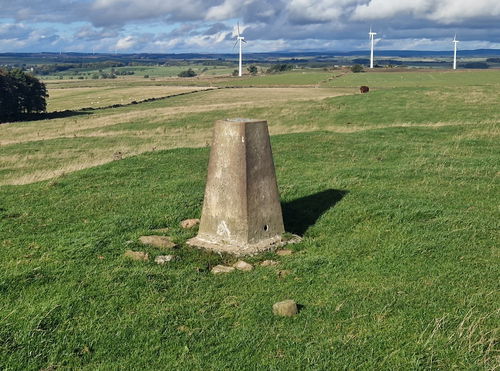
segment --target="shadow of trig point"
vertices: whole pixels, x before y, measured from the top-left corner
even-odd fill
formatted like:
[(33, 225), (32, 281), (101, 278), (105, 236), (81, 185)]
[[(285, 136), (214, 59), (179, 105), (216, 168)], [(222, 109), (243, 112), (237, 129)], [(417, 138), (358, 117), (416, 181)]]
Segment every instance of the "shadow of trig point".
[(186, 242), (190, 245), (222, 253), (229, 253), (237, 255), (249, 255), (281, 246), (287, 243), (283, 237), (285, 231), (268, 129), (267, 121), (247, 119), (229, 119), (216, 121), (213, 133), (213, 139), (209, 161), (203, 208), (198, 235)]

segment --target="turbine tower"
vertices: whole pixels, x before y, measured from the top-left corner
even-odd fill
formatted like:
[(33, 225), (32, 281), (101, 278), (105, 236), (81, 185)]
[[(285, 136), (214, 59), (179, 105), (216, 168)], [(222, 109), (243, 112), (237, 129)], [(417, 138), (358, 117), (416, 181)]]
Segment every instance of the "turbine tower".
[(456, 33), (452, 42), (454, 43), (454, 54), (453, 65), (453, 69), (456, 70), (457, 64), (457, 43), (460, 41), (456, 40)]
[(241, 77), (242, 75), (242, 42), (247, 43), (241, 35), (239, 25), (239, 21), (237, 24), (237, 32), (236, 41), (233, 47), (233, 50), (239, 42), (239, 71), (238, 76)]
[(370, 68), (373, 69), (374, 67), (374, 37), (376, 34), (374, 31), (373, 33), (371, 28), (370, 26), (369, 37), (371, 42), (371, 46), (370, 63)]

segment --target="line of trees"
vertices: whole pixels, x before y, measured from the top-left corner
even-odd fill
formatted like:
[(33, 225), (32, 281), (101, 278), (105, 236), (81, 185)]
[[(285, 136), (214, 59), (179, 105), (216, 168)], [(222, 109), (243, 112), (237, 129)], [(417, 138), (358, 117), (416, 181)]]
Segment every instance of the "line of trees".
[(36, 78), (30, 74), (24, 73), (21, 69), (5, 70), (0, 69), (0, 122), (13, 121), (18, 120), (26, 114), (38, 113), (46, 111), (46, 99), (48, 96), (45, 84), (41, 82)]

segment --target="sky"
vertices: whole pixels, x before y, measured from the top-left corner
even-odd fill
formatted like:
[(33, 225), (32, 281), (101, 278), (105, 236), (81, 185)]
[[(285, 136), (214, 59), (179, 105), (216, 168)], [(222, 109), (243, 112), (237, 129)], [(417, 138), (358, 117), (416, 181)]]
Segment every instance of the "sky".
[(0, 52), (37, 52), (156, 53), (232, 53), (236, 26), (239, 21), (241, 32), (248, 42), (244, 48), (249, 52), (294, 51), (345, 51), (366, 50), (369, 46), (368, 32), (371, 27), (376, 33), (376, 48), (387, 50), (450, 50), (454, 34), (460, 40), (459, 49), (500, 49), (500, 0), (266, 0), (0, 0)]

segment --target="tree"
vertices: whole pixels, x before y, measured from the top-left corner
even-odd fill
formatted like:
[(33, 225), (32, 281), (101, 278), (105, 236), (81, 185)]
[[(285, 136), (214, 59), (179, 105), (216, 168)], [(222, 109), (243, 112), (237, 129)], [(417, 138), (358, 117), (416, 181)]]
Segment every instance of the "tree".
[(247, 69), (250, 74), (255, 75), (258, 73), (258, 70), (256, 66), (254, 65), (252, 65), (247, 68)]
[(190, 68), (187, 70), (183, 71), (178, 74), (178, 77), (193, 77), (197, 76), (196, 72)]
[(267, 71), (267, 73), (274, 73), (285, 72), (293, 69), (293, 65), (284, 63), (285, 64), (281, 64), (277, 63), (279, 64), (273, 64)]
[(20, 68), (8, 71), (0, 70), (0, 121), (15, 120), (19, 119), (24, 114), (38, 113), (46, 111), (46, 98), (48, 96), (45, 84), (41, 82), (36, 78), (30, 74), (24, 73)]
[(355, 73), (363, 72), (363, 68), (360, 64), (356, 64), (352, 66), (351, 69), (352, 72)]

